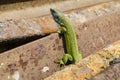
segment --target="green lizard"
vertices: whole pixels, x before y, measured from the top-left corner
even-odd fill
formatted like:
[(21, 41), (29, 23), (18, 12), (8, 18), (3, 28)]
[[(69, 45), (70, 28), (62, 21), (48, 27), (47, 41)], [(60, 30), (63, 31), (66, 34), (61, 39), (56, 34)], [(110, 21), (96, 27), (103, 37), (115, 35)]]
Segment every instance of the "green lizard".
[(61, 27), (60, 32), (62, 33), (65, 40), (66, 49), (66, 53), (67, 52), (64, 56), (60, 61), (61, 66), (62, 65), (65, 65), (68, 61), (72, 63), (74, 63), (81, 60), (82, 59), (82, 55), (80, 54), (79, 53), (77, 43), (76, 36), (73, 28), (67, 18), (60, 12), (56, 10), (52, 9), (50, 9), (52, 15), (56, 23), (57, 22)]

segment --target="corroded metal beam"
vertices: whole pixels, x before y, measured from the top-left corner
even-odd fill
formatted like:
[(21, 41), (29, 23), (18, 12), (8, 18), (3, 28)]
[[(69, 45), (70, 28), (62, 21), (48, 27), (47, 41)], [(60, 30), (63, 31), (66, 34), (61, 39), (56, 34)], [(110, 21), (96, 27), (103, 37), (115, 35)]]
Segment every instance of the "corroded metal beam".
[(32, 1), (30, 0), (0, 0), (0, 5), (8, 4), (21, 2)]
[[(13, 79), (17, 78), (15, 76), (21, 80), (39, 80), (43, 79), (57, 71), (61, 69), (59, 66), (59, 64), (57, 63), (59, 59), (63, 56), (64, 52), (62, 41), (58, 34), (52, 33), (54, 34), (52, 34), (48, 36), (32, 42), (22, 46), (16, 48), (9, 51), (3, 52), (5, 53), (0, 54), (0, 78), (4, 79), (3, 80), (9, 79)], [(94, 53), (102, 48), (107, 45), (120, 39), (120, 23), (117, 21), (120, 21), (120, 12), (119, 10), (112, 13), (104, 15), (105, 16), (100, 16), (96, 18), (91, 20), (75, 26), (74, 28), (76, 32), (79, 50), (83, 55), (83, 57), (86, 57), (93, 53)]]
[[(0, 24), (0, 52), (2, 52), (13, 48), (24, 44), (36, 39), (40, 38), (45, 35), (48, 34), (54, 33), (59, 28), (55, 22), (53, 20), (50, 15), (41, 17), (33, 18), (17, 19), (10, 19), (5, 21), (1, 21)], [(88, 8), (81, 9), (80, 7), (80, 9), (70, 10), (66, 12), (65, 13), (66, 17), (68, 17), (71, 22), (72, 25), (75, 26), (82, 25), (80, 24), (86, 22), (90, 20), (106, 14), (108, 14), (115, 11), (120, 10), (119, 4), (120, 3), (112, 1), (114, 2), (112, 2), (99, 4), (99, 5), (92, 6)]]
[[(81, 61), (80, 62), (73, 65), (71, 65), (62, 70), (55, 73), (53, 73), (55, 74), (43, 80), (90, 80), (88, 79), (93, 80), (104, 80), (119, 79), (120, 76), (119, 71), (120, 73), (119, 67), (120, 66), (116, 65), (116, 68), (119, 70), (111, 72), (109, 73), (108, 71), (109, 75), (109, 77), (107, 73), (105, 76), (105, 72), (107, 71), (104, 72), (104, 75), (102, 72), (101, 75), (95, 76), (95, 75), (103, 71), (107, 69), (105, 68), (107, 68), (111, 66), (112, 65), (109, 65), (111, 61), (115, 59), (116, 58), (120, 58), (120, 41), (119, 41), (115, 43), (114, 43), (103, 49), (97, 52), (95, 53), (97, 54), (93, 54), (86, 58)], [(89, 78), (93, 77), (94, 75), (95, 77), (91, 79)], [(117, 75), (113, 77), (114, 74), (115, 74)], [(113, 70), (117, 70), (114, 68), (113, 68)], [(112, 69), (110, 69), (111, 71), (112, 71)], [(111, 73), (112, 76), (110, 76)], [(98, 79), (95, 79), (96, 78)]]
[[(3, 21), (0, 22), (0, 42), (9, 40), (19, 38), (28, 37), (36, 35), (43, 35), (52, 33), (56, 31), (57, 29), (58, 31), (58, 27), (56, 23), (54, 23), (53, 18), (52, 20), (51, 16), (45, 16), (41, 17), (33, 18), (17, 19), (11, 19)], [(66, 12), (65, 14), (69, 19), (73, 25), (80, 25), (80, 24), (89, 20), (97, 17), (102, 15), (109, 14), (107, 13), (112, 12), (113, 8), (115, 11), (119, 10), (119, 6), (120, 4), (118, 4), (114, 2), (109, 2), (111, 3), (105, 3), (95, 6), (84, 9), (80, 10), (82, 9), (71, 10)], [(118, 5), (118, 7), (115, 6)], [(0, 15), (2, 15), (1, 13)], [(3, 15), (2, 17), (4, 17)]]
[(75, 9), (79, 8), (93, 5), (98, 4), (105, 2), (113, 1), (111, 0), (96, 0), (98, 1), (94, 0), (83, 0), (85, 1), (79, 0), (56, 0), (58, 1), (54, 0), (34, 0), (32, 1), (24, 2), (12, 4), (6, 5), (0, 5), (0, 21), (11, 19), (18, 18), (26, 18), (37, 17), (45, 15), (48, 15), (49, 13), (49, 9), (52, 8), (56, 8), (62, 11), (66, 11), (68, 10)]

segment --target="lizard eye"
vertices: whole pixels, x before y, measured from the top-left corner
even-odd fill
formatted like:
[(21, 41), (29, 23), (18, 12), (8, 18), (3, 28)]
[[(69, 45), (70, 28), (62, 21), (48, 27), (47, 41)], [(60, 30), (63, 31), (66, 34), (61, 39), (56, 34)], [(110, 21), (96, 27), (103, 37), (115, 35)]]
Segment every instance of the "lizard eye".
[(63, 25), (63, 24), (60, 19), (59, 16), (59, 15), (55, 10), (51, 9), (50, 10), (52, 15), (54, 19), (59, 25)]
[(55, 16), (54, 19), (60, 26), (61, 24), (61, 22), (58, 16)]
[(63, 26), (63, 22), (62, 24), (60, 17), (59, 19), (59, 16), (55, 15), (57, 16), (54, 16), (54, 20), (61, 26)]

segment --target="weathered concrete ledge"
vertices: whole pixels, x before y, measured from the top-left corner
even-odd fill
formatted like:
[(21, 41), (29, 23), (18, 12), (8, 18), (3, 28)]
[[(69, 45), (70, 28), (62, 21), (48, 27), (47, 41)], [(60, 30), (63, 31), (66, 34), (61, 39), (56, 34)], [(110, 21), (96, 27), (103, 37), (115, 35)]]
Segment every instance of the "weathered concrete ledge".
[[(16, 48), (5, 52), (0, 54), (0, 78), (4, 79), (2, 80), (11, 79), (11, 80), (16, 78), (13, 76), (18, 76), (19, 80), (39, 80), (43, 79), (57, 71), (63, 69), (58, 66), (60, 65), (56, 63), (58, 60), (59, 59), (63, 56), (64, 52), (62, 40), (59, 36), (58, 34), (52, 34), (50, 35), (45, 37), (27, 44)], [(99, 50), (105, 46), (118, 40), (120, 40), (120, 22), (119, 24), (120, 18), (120, 14), (119, 10), (112, 13), (104, 15), (105, 16), (100, 16), (95, 19), (88, 21), (79, 25), (76, 25), (74, 28), (76, 33), (78, 44), (79, 51), (82, 53), (84, 58), (95, 52)]]
[[(42, 35), (49, 34), (56, 31), (57, 29), (58, 31), (58, 27), (57, 25), (53, 20), (51, 17), (52, 16), (46, 16), (42, 17), (33, 18), (21, 19), (12, 19), (4, 21), (1, 21), (0, 24), (0, 42), (14, 39), (19, 38), (29, 37), (37, 35)], [(115, 11), (120, 10), (119, 8), (120, 4), (116, 2), (112, 1), (114, 2), (105, 3), (95, 6), (84, 9), (71, 10), (67, 12), (66, 12), (65, 16), (66, 15), (74, 26), (79, 26), (80, 24), (97, 17), (100, 16), (111, 13)]]
[[(116, 58), (120, 58), (120, 41), (119, 41), (117, 42), (116, 42), (99, 51), (95, 54), (92, 54), (88, 57), (84, 59), (78, 63), (77, 63), (73, 65), (71, 65), (62, 70), (55, 73), (51, 76), (43, 80), (85, 80), (89, 79), (102, 71), (103, 71), (108, 67), (110, 66), (109, 63)], [(103, 80), (104, 77), (100, 79), (101, 80)], [(120, 75), (118, 76), (115, 78), (120, 77)], [(113, 73), (116, 74), (118, 73)], [(92, 78), (91, 80), (93, 80)]]

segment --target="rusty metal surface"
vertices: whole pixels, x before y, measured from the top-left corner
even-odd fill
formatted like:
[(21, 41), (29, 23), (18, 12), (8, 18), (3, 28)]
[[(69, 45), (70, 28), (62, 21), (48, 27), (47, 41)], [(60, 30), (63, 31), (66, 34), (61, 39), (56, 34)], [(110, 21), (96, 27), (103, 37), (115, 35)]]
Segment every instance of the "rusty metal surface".
[(39, 18), (35, 19), (37, 18), (28, 19), (20, 19), (8, 20), (4, 22), (1, 22), (0, 25), (0, 40), (1, 42), (5, 40), (8, 40), (17, 38), (21, 38), (35, 35), (43, 35), (49, 33), (51, 33), (57, 30), (59, 28), (57, 27), (56, 26), (56, 25), (53, 20), (48, 18), (47, 20), (43, 17)]
[(98, 74), (92, 78), (88, 80), (120, 80), (120, 63), (116, 64), (115, 64), (111, 66), (104, 71)]
[[(60, 69), (59, 65), (56, 62), (63, 56), (64, 52), (62, 41), (58, 34), (54, 34), (54, 33), (50, 35), (41, 39), (37, 40), (27, 44), (11, 50), (9, 51), (3, 52), (5, 53), (0, 54), (0, 65), (1, 63), (0, 70), (0, 78), (4, 80), (8, 79), (13, 80), (17, 77), (17, 80), (19, 77), (19, 80), (40, 80), (49, 76)], [(112, 13), (104, 15), (105, 16), (100, 16), (97, 18), (86, 22), (79, 25), (75, 25), (74, 27), (76, 32), (78, 43), (79, 50), (83, 55), (83, 57), (89, 56), (90, 54), (94, 53), (102, 48), (107, 45), (116, 41), (120, 39), (120, 22), (119, 24), (120, 18), (120, 12), (119, 10)]]
[(100, 16), (100, 17), (90, 21), (88, 21), (80, 25), (76, 26), (75, 25), (76, 34), (78, 41), (79, 46), (79, 50), (82, 51), (83, 54), (84, 52), (83, 56), (86, 56), (92, 53), (94, 53), (100, 49), (111, 43), (120, 39), (120, 34), (119, 36), (120, 32), (119, 34), (120, 30), (120, 23), (118, 22), (120, 18), (119, 19), (120, 15), (120, 12), (118, 11), (119, 12), (112, 13), (108, 15)]
[(11, 19), (18, 18), (26, 18), (37, 17), (50, 14), (49, 9), (52, 8), (56, 8), (62, 11), (66, 11), (68, 10), (75, 9), (79, 8), (93, 5), (105, 2), (113, 1), (111, 0), (83, 0), (85, 1), (77, 0), (34, 0), (32, 1), (24, 2), (12, 4), (6, 5), (0, 5), (0, 21)]
[[(51, 17), (52, 16), (45, 16), (41, 17), (34, 18), (20, 19), (10, 19), (5, 21), (1, 21), (0, 24), (0, 42), (13, 39), (19, 38), (28, 37), (36, 35), (40, 35), (49, 34), (56, 31), (57, 29), (58, 31), (58, 27), (57, 25), (53, 20)], [(67, 12), (66, 13), (65, 15), (67, 16), (73, 25), (80, 25), (82, 23), (95, 18), (99, 16), (111, 13), (112, 11), (116, 11), (120, 9), (120, 5), (119, 3), (111, 2), (109, 3), (105, 3), (95, 6), (84, 9), (71, 10)]]
[[(88, 79), (93, 80), (94, 80), (94, 79), (91, 79), (90, 78), (95, 76), (97, 74), (103, 71), (107, 72), (106, 71), (106, 68), (110, 67), (109, 68), (113, 66), (109, 65), (111, 61), (115, 59), (115, 58), (119, 58), (120, 60), (120, 40), (118, 41), (117, 41), (99, 51), (96, 52), (96, 54), (92, 54), (86, 58), (85, 58), (79, 62), (71, 65), (62, 70), (55, 73), (49, 77), (48, 77), (43, 80), (90, 80)], [(120, 69), (118, 68), (114, 68), (110, 70), (113, 70), (112, 74), (111, 75), (116, 74), (118, 75), (114, 76), (111, 76), (112, 78), (107, 79), (108, 77), (106, 74), (106, 76), (102, 75), (98, 77), (100, 79), (95, 79), (95, 80), (115, 80), (119, 80), (120, 75), (119, 71), (120, 73), (120, 70), (119, 70), (116, 69)], [(108, 75), (110, 76), (110, 74), (110, 72)], [(117, 70), (117, 71), (114, 71), (114, 70)]]
[(0, 0), (0, 5), (7, 4), (15, 3), (20, 2), (32, 1), (30, 0)]
[[(54, 72), (58, 70), (60, 70), (60, 68), (56, 62), (54, 62), (58, 60), (58, 58), (62, 57), (63, 49), (62, 42), (59, 38), (57, 34), (53, 34), (53, 35), (40, 39), (34, 42), (32, 42), (28, 44), (17, 48), (4, 53), (0, 54), (0, 62), (1, 66), (0, 67), (0, 79), (5, 80), (9, 79), (12, 80), (40, 80), (46, 77)], [(48, 70), (46, 71), (44, 71), (44, 67), (48, 67)], [(13, 76), (18, 76), (19, 79), (17, 79)]]

